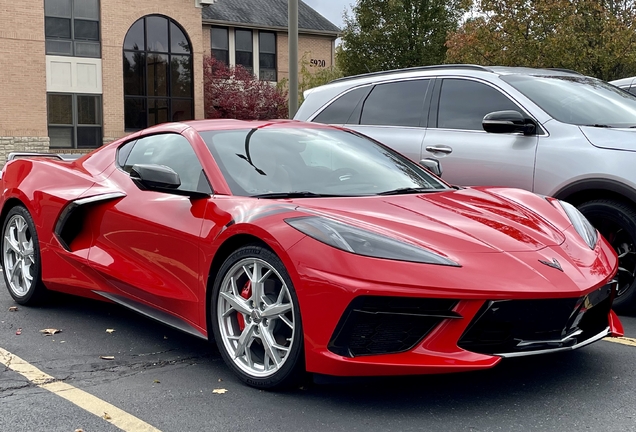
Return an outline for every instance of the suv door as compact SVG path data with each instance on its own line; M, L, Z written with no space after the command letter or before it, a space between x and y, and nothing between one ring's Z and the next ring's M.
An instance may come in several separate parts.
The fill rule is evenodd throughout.
M391 82L356 88L342 95L312 120L317 122L342 125L360 132L381 142L410 158L419 160L426 124L425 107L430 96L430 79L416 79Z
M516 110L527 116L528 114L499 89L483 82L464 78L445 78L437 80L433 93L427 131L421 158L432 157L442 159L444 179L450 183L467 186L474 185L507 186L533 190L533 181L535 154L539 135L526 136L521 133L494 134L485 132L482 126L483 117L490 112L508 110Z

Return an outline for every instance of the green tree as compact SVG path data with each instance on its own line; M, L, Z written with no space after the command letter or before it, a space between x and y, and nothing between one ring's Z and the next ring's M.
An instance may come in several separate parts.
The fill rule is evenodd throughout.
M343 31L341 49L337 52L338 63L345 75L441 63L444 59L446 50L445 43L448 33L457 29L458 22L470 3L466 0L358 0L352 9L353 16L344 15L345 27Z
M468 63L494 65L567 68L605 80L610 80L636 74L636 1L629 0L478 0L476 4L477 17L467 20L459 30L450 34L447 43L447 63Z

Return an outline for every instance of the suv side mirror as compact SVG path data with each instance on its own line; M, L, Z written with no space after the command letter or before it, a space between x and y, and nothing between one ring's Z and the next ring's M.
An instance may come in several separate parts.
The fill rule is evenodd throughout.
M439 160L431 158L425 158L420 161L420 165L427 169L429 171L436 175L436 176L441 177L443 172L441 164Z
M500 111L492 112L483 117L482 126L486 132L495 133L506 133L523 132L524 135L532 135L535 131L536 127L532 120L526 118L519 112L515 110L508 110L504 111Z

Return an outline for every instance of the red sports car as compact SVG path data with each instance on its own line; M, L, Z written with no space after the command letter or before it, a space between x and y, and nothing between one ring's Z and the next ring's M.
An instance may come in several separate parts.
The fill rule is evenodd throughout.
M574 206L517 189L453 187L396 152L353 131L322 125L291 121L258 122L219 120L160 125L128 136L71 162L38 155L12 154L2 172L1 221L3 274L11 296L21 305L36 302L47 289L111 301L202 338L214 339L226 363L245 383L262 388L289 386L308 372L344 376L441 373L491 368L504 358L575 349L623 331L612 309L618 256Z

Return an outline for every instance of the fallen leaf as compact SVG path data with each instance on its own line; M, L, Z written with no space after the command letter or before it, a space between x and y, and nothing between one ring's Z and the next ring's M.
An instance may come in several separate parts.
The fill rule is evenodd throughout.
M83 429L77 429L73 432L84 432Z
M61 332L61 330L53 328L49 328L45 329L39 331L42 333L44 334L42 335L48 336L56 334Z
M16 306L12 306L7 309L11 312L13 312L18 311L18 307Z
M223 380L220 378L219 377L218 382L222 382Z
M227 392L227 389L223 389L221 388L219 389L214 389L212 392L212 393L217 394L223 394Z
M160 381L155 379L153 382L156 383L160 383Z
M22 331L22 328L18 328L16 331L16 335L21 335Z
M169 338L166 336L164 336L164 340L167 340Z
M113 356L100 356L100 359L107 360L114 360L115 357Z
M60 343L65 343L65 341L60 341Z
M112 333L116 331L113 329L106 329L106 333L112 334Z
M106 420L110 420L112 419L110 415L108 413L104 412L104 415L101 417Z

